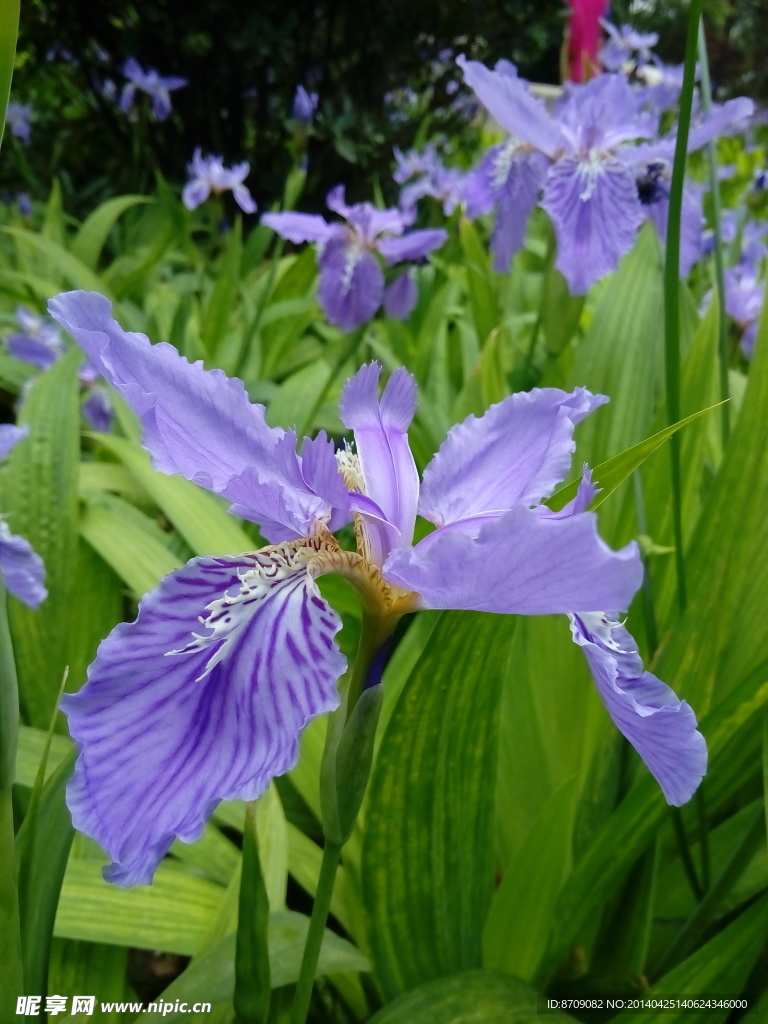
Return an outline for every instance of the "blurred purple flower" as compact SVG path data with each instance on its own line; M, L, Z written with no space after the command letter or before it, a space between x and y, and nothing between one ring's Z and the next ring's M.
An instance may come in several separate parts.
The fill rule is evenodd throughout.
M169 118L172 108L170 92L188 84L188 79L172 76L162 76L154 69L143 70L134 57L125 61L122 71L128 82L123 88L120 100L120 109L126 114L133 106L136 90L142 91L150 97L155 118L160 122Z
M640 33L628 25L617 27L606 20L600 18L600 23L608 35L608 39L601 48L598 54L599 60L608 71L618 71L628 62L634 59L642 65L651 59L650 49L658 42L658 34L653 32L649 33Z
M418 298L418 287L413 270L409 269L396 277L385 289L383 303L386 315L395 319L406 321L417 304Z
M30 364L43 371L48 369L64 354L65 348L59 327L48 317L37 314L22 306L16 308L16 316L21 331L8 334L5 339L8 351L13 357ZM112 428L113 408L109 394L97 384L98 372L87 359L79 370L79 382L82 390L89 393L82 407L83 414L95 430L107 432Z
M744 261L725 270L725 308L727 313L742 331L741 346L746 358L751 359L754 349L758 323L762 310L767 281L760 274L760 264Z
M171 347L122 330L111 317L110 303L100 295L76 292L51 299L50 311L83 346L89 357L138 414L157 470L184 475L234 502L233 509L258 523L272 546L238 556L194 558L142 599L136 622L119 625L101 645L83 689L62 702L81 753L67 795L75 826L98 841L113 858L104 876L125 886L148 881L174 838L195 841L218 800L255 797L296 762L299 736L307 721L339 705L336 683L347 666L334 640L342 622L317 589L317 577L336 572L353 582L367 608L390 623L418 607L480 610L509 614L571 613L573 608L625 608L640 584L643 569L635 543L615 553L598 537L595 514L584 511L595 490L587 473L575 499L557 514L541 503L570 470L575 425L606 400L580 388L570 394L552 388L516 394L452 429L420 480L406 435L416 408L416 382L402 367L394 372L378 398L379 365L364 365L342 390L339 415L356 442L337 453L323 434L295 451L296 435L266 425L264 407L250 404L243 383L186 361ZM691 797L706 768L706 748L689 707L643 669L628 633L599 611L574 615L574 638L583 648L609 713L655 774L669 802L682 803ZM354 514L359 550L343 550L330 533ZM416 513L432 521L437 529L413 546Z
M11 533L5 519L0 516L0 575L8 591L29 607L37 607L48 595L44 585L45 572L42 560L25 539ZM20 427L10 424L1 424L0 429L0 459L5 458L16 445L28 435L29 426Z
M384 294L384 275L375 254L380 254L388 266L421 259L444 244L448 234L442 229L406 231L415 218L415 213L394 208L380 210L367 203L345 204L343 185L328 192L327 206L346 221L328 223L322 216L288 212L264 214L262 222L293 243L317 242L320 273L318 295L322 307L331 322L348 331L368 321L382 305Z
M15 101L11 101L7 103L6 118L6 123L12 134L25 144L29 144L31 129L30 117L32 109L32 104L28 102L24 104Z
M298 121L305 125L309 125L312 121L318 105L318 92L307 92L303 85L298 85L294 96L292 108L292 115L293 119Z
M188 169L192 177L183 190L183 202L187 209L192 210L204 202L212 192L216 194L231 190L236 202L245 213L254 213L258 208L248 189L243 183L249 172L250 166L246 160L229 168L224 167L222 157L216 156L203 157L199 148L194 151L192 162Z

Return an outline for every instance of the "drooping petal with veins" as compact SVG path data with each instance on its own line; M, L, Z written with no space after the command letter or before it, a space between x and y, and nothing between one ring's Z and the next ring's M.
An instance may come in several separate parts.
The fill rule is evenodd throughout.
M200 837L206 819L220 799L255 799L273 777L290 769L297 759L299 734L308 720L339 705L336 683L346 664L333 639L342 622L321 596L306 564L313 551L306 541L248 555L195 559L167 576L141 603L136 622L119 625L101 645L83 690L62 700L72 734L81 751L67 795L75 826L97 840L113 859L104 877L125 886L149 882L158 863L176 836L189 843Z
M601 697L615 725L636 749L659 784L668 803L679 806L691 798L706 771L707 751L704 738L697 730L696 716L688 704L678 699L671 688L643 668L635 642L625 627L612 616L599 612L569 615L573 640L583 649Z

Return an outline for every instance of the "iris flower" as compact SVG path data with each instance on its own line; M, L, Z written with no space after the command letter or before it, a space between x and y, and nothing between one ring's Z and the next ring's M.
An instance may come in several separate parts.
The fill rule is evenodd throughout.
M189 169L191 179L184 187L182 199L187 209L191 210L202 204L212 192L216 194L231 190L236 202L245 213L255 213L257 207L248 189L243 183L249 172L250 166L246 160L229 168L224 167L222 158L218 156L203 157L199 147L194 153Z
M442 229L406 231L416 217L413 210L377 209L370 202L346 205L344 186L337 186L327 195L327 206L347 222L327 222L322 216L291 212L271 213L262 216L262 222L293 243L317 242L320 271L318 298L329 320L348 332L369 320L383 304L385 290L384 274L375 254L380 254L388 266L421 259L444 244L448 234Z
M8 591L29 607L36 607L48 596L44 585L45 570L42 560L26 539L11 533L5 519L0 518L0 575ZM0 459L4 459L16 445L28 435L29 427L2 423L0 427Z
M603 66L610 71L617 71L633 59L640 64L646 64L651 58L651 50L658 42L658 34L654 32L648 33L640 33L630 25L615 26L605 19L601 19L600 23L608 35L608 39L601 48L598 55Z
M132 108L137 90L145 93L151 98L153 114L158 121L165 121L170 115L172 108L170 92L188 84L187 79L174 76L162 76L154 69L143 70L134 58L128 58L123 67L123 74L128 80L121 93L120 108L125 114Z
M12 134L26 145L30 140L31 127L30 118L32 107L31 103L22 104L16 101L11 101L7 103L6 116L6 122Z
M299 84L296 89L292 105L292 118L304 125L309 125L312 121L318 105L318 93L314 91L309 93L303 85Z
M53 365L66 351L60 330L51 320L22 306L16 308L16 316L20 330L9 334L5 340L9 352L13 357L30 364L43 371ZM82 413L95 431L107 432L111 429L114 411L111 398L105 388L99 384L99 373L90 361L86 360L79 370L79 382L82 390L87 396L82 405Z
M340 405L341 421L354 433L355 447L336 452L324 434L304 441L297 455L295 434L267 426L263 406L250 404L242 383L187 361L172 347L120 329L106 297L73 291L54 298L48 307L141 418L144 444L159 471L181 474L230 500L234 512L257 523L270 545L254 552L195 558L165 577L140 603L136 621L119 625L100 646L83 690L62 702L81 754L67 795L75 826L97 840L113 858L104 876L125 886L148 881L175 837L193 842L218 801L233 798L253 799L296 762L298 737L307 721L338 706L337 682L347 666L334 640L342 622L317 589L318 576L339 573L355 586L367 611L388 634L401 615L421 608L468 609L510 614L572 613L574 609L625 609L641 583L642 567L634 542L614 553L598 536L595 514L584 510L595 491L587 472L572 503L556 513L541 503L570 469L575 425L606 400L579 387L571 394L553 388L517 394L452 428L420 481L406 435L416 408L416 382L402 367L392 374L379 399L379 365L365 365L344 385ZM705 770L706 749L691 709L641 665L634 643L613 612L591 611L572 616L574 639L583 647L609 713L655 774L669 802L682 803L690 797ZM353 517L358 550L343 550L332 534ZM436 525L432 533L413 544L417 513Z
M493 151L487 167L478 169L489 179L499 215L493 241L498 267L521 247L527 218L543 189L541 204L552 220L557 241L556 267L562 272L573 294L584 294L593 283L616 268L621 257L633 246L639 225L649 216L666 229L667 189L676 137L657 138L658 117L645 110L645 89L633 89L624 75L602 75L583 85L568 84L554 114L550 113L506 64L491 71L482 64L458 58L465 80L498 123L512 135L507 143ZM722 132L739 126L754 111L752 101L742 97L717 107L690 131L688 151L698 148ZM687 206L691 233L698 241L702 214L694 196Z

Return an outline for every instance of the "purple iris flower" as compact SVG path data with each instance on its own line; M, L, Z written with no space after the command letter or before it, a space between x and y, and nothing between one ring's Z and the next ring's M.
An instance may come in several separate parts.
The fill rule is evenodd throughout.
M29 607L37 607L48 595L44 585L45 572L42 560L26 539L11 533L5 520L0 517L0 574L8 591ZM20 427L10 424L1 424L0 429L0 459L5 458L10 452L29 432L29 426Z
M134 58L128 58L123 67L123 74L128 80L122 91L119 108L126 114L133 106L136 90L144 92L151 98L154 116L159 122L169 118L172 108L170 92L189 84L187 79L174 76L162 76L154 69L143 70Z
M235 512L257 522L271 546L240 555L195 558L169 575L141 601L136 622L120 624L101 645L82 691L62 701L80 756L67 794L75 826L99 841L113 859L104 876L125 886L148 881L175 837L195 841L218 800L254 797L296 762L298 738L307 721L338 706L337 682L346 665L334 639L342 622L317 589L318 576L339 573L353 583L368 611L388 623L417 608L452 608L523 614L573 613L573 609L625 609L641 582L642 567L635 543L614 553L597 534L596 516L584 510L595 492L587 472L575 499L556 514L541 503L569 471L575 425L606 400L581 388L569 394L553 388L517 394L453 428L420 481L406 435L416 408L416 383L404 369L394 371L379 399L379 365L364 365L344 387L339 412L357 447L335 452L323 433L297 450L295 434L266 426L264 407L250 403L242 383L183 359L172 347L123 330L111 317L110 301L95 293L71 292L51 299L50 312L80 343L93 362L137 413L156 469L181 474L229 499ZM575 635L585 652L610 715L647 762L670 802L682 803L692 795L706 767L706 749L691 710L658 681L643 672L633 641L611 615L582 612L573 618ZM342 550L331 533L351 517L355 520L358 551ZM417 513L434 522L436 530L413 545Z
M246 160L229 168L224 167L222 158L217 156L203 157L200 148L195 150L189 171L192 176L183 191L183 202L187 209L192 210L204 202L212 192L216 194L231 190L236 202L245 213L254 213L258 208L248 189L243 183L249 172L250 166Z
M32 108L32 103L23 104L16 101L11 101L7 104L6 117L6 122L12 134L25 144L29 144L31 129L30 116Z
M479 63L458 59L467 83L497 122L513 136L508 142L491 151L476 172L468 206L482 209L483 196L497 204L498 213L493 242L499 268L522 246L525 222L536 202L539 188L544 189L541 204L551 217L557 241L557 268L562 272L573 294L583 294L594 282L615 269L621 256L633 246L639 224L649 215L646 207L662 203L655 216L666 216L667 184L675 143L675 136L637 144L637 140L654 140L659 119L644 109L644 91L633 89L624 75L602 75L580 86L569 83L553 116L529 91L525 83L503 68L491 71ZM751 101L742 97L714 110L690 131L690 151L742 122L754 109ZM700 232L701 216L689 201L692 233Z
M383 303L387 316L404 321L409 318L418 301L418 287L413 269L409 269L399 275L385 288Z
M628 25L617 27L602 18L600 23L606 32L608 37L598 54L600 62L608 71L619 71L628 61L636 60L643 65L651 58L650 49L658 43L658 33L640 33Z
M303 85L298 85L294 97L292 107L292 115L293 119L300 122L305 125L309 125L312 121L318 105L318 92L308 92Z
M758 323L762 309L766 286L765 280L760 276L760 264L746 260L733 267L727 268L725 272L725 310L742 330L741 346L746 358L750 359L753 353Z
M374 253L379 253L388 266L421 259L444 244L448 236L444 229L428 229L405 232L415 218L414 210L377 209L370 202L346 205L343 186L336 186L327 196L327 206L346 221L329 223L322 216L288 212L265 214L262 222L293 243L312 241L317 243L320 274L318 294L321 305L329 320L347 332L369 320L383 303L385 286L383 271Z
M48 318L35 313L21 305L15 312L21 330L6 337L7 348L11 355L44 371L54 364L64 354L65 348L59 327ZM107 391L98 384L99 373L87 359L79 370L79 384L88 395L82 406L83 414L95 431L108 432L111 428L114 413L112 400Z

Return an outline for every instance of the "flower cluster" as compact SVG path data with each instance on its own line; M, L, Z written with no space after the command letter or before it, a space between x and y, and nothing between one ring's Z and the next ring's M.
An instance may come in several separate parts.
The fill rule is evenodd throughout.
M196 840L218 800L256 797L296 760L299 734L309 720L339 705L337 685L346 663L335 641L341 620L320 593L315 580L326 572L346 576L386 635L402 615L421 608L471 609L506 614L569 614L574 642L582 647L608 714L641 755L671 804L688 801L706 769L706 748L690 707L643 667L633 639L618 619L641 584L642 566L635 543L613 552L599 537L595 515L586 509L596 490L586 470L575 498L558 512L543 503L570 469L574 427L607 400L580 387L570 394L553 388L515 394L451 429L420 481L407 436L417 402L415 380L403 369L395 370L379 398L380 366L366 364L345 384L339 413L355 444L336 451L324 434L304 440L297 454L295 434L267 426L264 407L250 403L242 383L187 361L173 347L121 329L104 296L74 291L52 299L49 310L140 417L145 445L159 471L181 474L230 500L232 511L257 523L269 545L251 553L195 558L169 575L141 601L136 622L120 624L101 645L82 690L62 701L80 754L67 796L76 828L96 838L113 858L105 877L124 885L147 882L174 839ZM332 534L352 518L358 550L342 549ZM414 544L417 514L434 524L434 530Z

